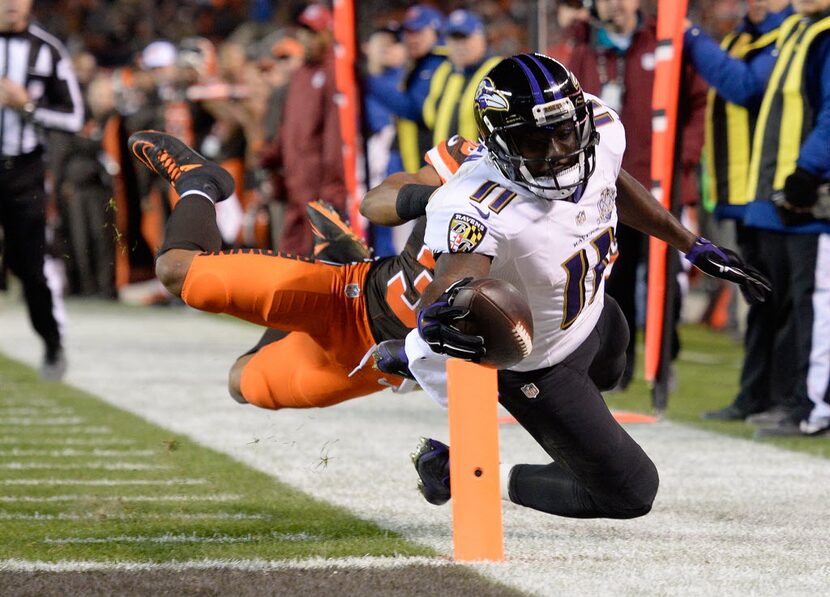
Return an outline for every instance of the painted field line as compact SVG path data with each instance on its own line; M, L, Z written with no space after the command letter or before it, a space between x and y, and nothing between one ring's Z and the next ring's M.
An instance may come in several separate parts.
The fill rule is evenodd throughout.
M203 485L208 483L207 479L191 478L165 479L154 480L150 479L127 479L123 480L113 479L60 479L48 478L46 479L4 479L0 480L0 485L14 486L27 485L25 486L40 485L45 485L49 486L60 485L108 486L119 486L123 485L136 486L163 485L165 486L176 485Z
M136 441L127 439L115 438L49 438L45 439L29 440L17 438L0 437L0 445L18 445L21 443L35 443L39 446L125 446L134 445Z
M139 535L120 535L105 537L76 537L54 538L46 537L41 543L52 545L71 545L121 543L153 543L158 544L181 543L199 543L228 544L257 542L270 539L282 541L315 541L323 539L318 535L303 533L286 533L272 532L264 534L246 534L237 536L225 534L199 535L194 533L186 534L174 534L168 533L153 536Z
M4 398L3 405L9 407L42 407L47 408L58 407L57 403L51 400L43 399L10 400Z
M177 562L168 562L160 564L145 562L113 562L67 561L54 562L28 561L16 559L0 560L0 571L44 572L109 571L175 571L229 569L248 571L290 570L367 569L391 569L412 566L446 566L455 565L448 558L431 558L422 556L388 557L364 556L329 559L319 557L299 560L262 560L208 559Z
M0 450L0 457L25 457L36 456L59 457L84 457L88 456L97 457L127 457L131 456L136 457L157 455L157 451L148 449L144 450L105 450L96 448L88 450L82 450L70 448L58 450L26 449L15 448L8 450Z
M716 365L735 369L740 368L741 362L731 357L726 357L715 354L704 353L694 351L682 350L678 357L680 360L692 363L706 365Z
M170 470L172 466L155 464L124 462L92 462L72 464L55 464L40 462L29 463L17 462L10 462L6 463L0 463L0 469L13 470L92 470L125 471Z
M75 413L75 409L67 408L41 408L19 407L0 407L0 417L7 416L38 416L46 414L47 415L71 415Z
M90 435L103 434L112 435L113 432L111 428L104 426L79 426L59 427L46 425L40 433L59 433L63 435L70 434L86 434ZM13 435L19 431L19 426L13 426L0 424L0 434L7 435ZM28 429L24 431L27 435L31 432Z
M0 417L0 426L6 426L10 425L27 427L30 426L36 427L43 426L56 426L79 425L86 422L86 418L78 416L54 417L50 418L38 417L27 417L12 416L8 417Z
M0 502L18 502L35 503L77 501L107 501L130 502L225 502L241 500L244 496L235 494L222 494L201 496L173 494L169 495L149 496L138 495L130 496L123 495L113 496L98 496L82 494L72 494L68 495L42 496L0 496Z
M219 520L223 521L244 520L272 520L272 515L227 512L205 513L193 513L165 514L137 512L129 515L107 515L102 518L108 521L113 520L135 521L140 520L188 521L207 520ZM30 514L7 512L0 512L0 520L13 521L64 521L101 520L102 516L97 513L88 512L81 514L62 513L54 514L36 513Z

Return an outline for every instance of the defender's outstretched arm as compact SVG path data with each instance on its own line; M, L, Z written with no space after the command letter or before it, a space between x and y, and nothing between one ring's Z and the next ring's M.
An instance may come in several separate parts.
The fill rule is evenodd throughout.
M396 226L421 215L429 198L442 182L436 170L431 165L423 166L418 172L412 174L401 172L390 175L378 186L368 191L364 197L360 207L361 214L375 224L390 226Z

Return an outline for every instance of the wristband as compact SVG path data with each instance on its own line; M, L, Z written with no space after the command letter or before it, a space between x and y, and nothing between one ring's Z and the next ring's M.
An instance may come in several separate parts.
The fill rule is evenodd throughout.
M396 211L399 218L405 221L413 220L425 215L427 204L431 196L439 187L437 186L417 184L405 184L399 189L396 201Z

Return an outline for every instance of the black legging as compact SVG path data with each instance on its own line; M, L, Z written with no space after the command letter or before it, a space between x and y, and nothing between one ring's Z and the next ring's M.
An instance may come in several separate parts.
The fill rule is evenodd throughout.
M53 352L60 347L60 336L58 324L54 316L52 296L47 284L44 272L46 209L46 197L44 189L44 168L41 154L37 153L29 158L17 158L15 168L6 168L0 165L0 224L4 232L4 259L8 269L20 279L32 324L37 333L42 337L49 352Z
M625 321L615 301L606 295L606 304L597 326L581 346L564 361L549 368L528 372L500 371L499 376L500 402L536 440L555 461L546 465L518 465L512 469L509 491L511 500L519 504L556 515L580 518L632 518L649 513L659 482L656 467L642 449L616 421L606 406L596 382L606 387L612 386L623 372L628 335ZM540 390L537 397L529 399L521 389L532 383Z

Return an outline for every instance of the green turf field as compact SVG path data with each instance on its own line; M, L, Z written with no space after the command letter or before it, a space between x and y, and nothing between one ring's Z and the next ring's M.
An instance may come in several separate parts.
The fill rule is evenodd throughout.
M164 562L169 560L331 557L374 555L434 555L430 551L402 540L399 536L292 489L221 454L163 430L73 388L59 384L42 384L32 370L0 356L0 559L128 561Z
M69 386L40 383L32 370L0 356L0 559L127 561L165 562L170 560L331 557L374 555L436 555L428 550L405 541L398 536L294 490L219 453L167 432ZM700 421L700 412L728 404L735 394L741 358L740 346L725 336L697 327L685 327L682 332L683 351L676 365L679 389L671 396L666 416L672 420L750 439L753 429L742 423L716 423ZM627 393L607 395L612 408L650 412L648 387L638 378ZM825 457L830 456L827 439L796 438L772 440L776 445Z

